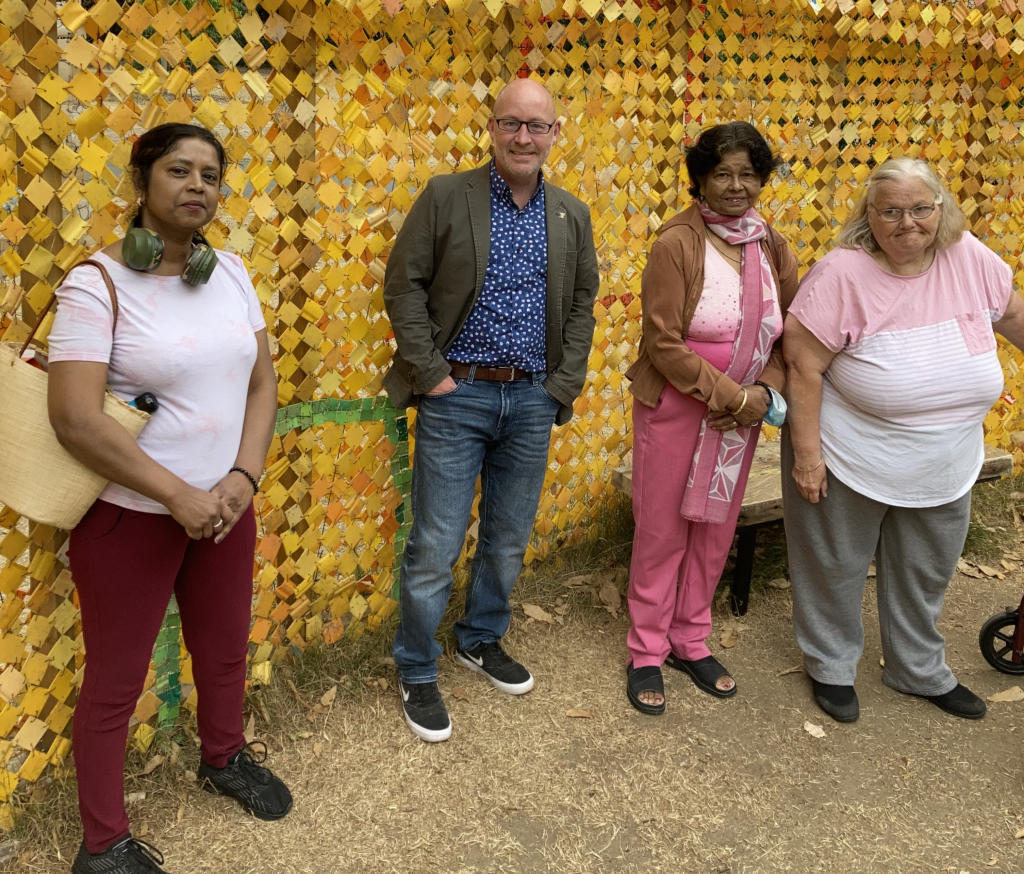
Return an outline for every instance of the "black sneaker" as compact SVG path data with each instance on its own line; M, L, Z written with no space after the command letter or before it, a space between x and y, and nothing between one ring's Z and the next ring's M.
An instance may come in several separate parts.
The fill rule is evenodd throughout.
M293 801L291 794L285 784L267 768L262 766L267 757L266 745L261 742L253 742L245 745L229 759L227 766L222 769L216 769L202 761L196 776L206 791L231 797L237 800L245 811L260 819L271 821L281 819L291 810Z
M399 679L399 689L402 701L405 720L414 734L423 741L432 743L444 741L451 737L452 728L450 719L436 682L408 684Z
M90 854L83 842L71 869L72 874L168 874L161 866L164 862L162 854L145 841L133 838L129 835L100 854Z
M958 683L954 689L941 695L931 696L920 696L934 704L944 711L958 717L972 720L981 718L987 713L987 706L983 700L962 684Z
M528 670L505 653L498 641L481 644L468 652L458 648L455 657L456 661L474 671L483 674L495 688L508 694L519 695L530 691L534 685L534 679Z
M811 678L815 699L819 707L837 722L848 723L856 721L860 714L858 697L853 686L826 684Z

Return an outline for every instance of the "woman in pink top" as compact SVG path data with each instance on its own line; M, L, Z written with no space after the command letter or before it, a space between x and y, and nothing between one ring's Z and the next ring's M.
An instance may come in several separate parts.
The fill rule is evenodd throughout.
M284 784L260 763L266 753L244 743L242 710L251 609L255 524L252 502L275 425L276 382L259 304L241 259L225 253L212 254L199 231L215 217L226 157L222 145L203 127L167 123L142 135L133 146L130 169L139 202L131 236L151 248L140 261L121 240L93 256L116 288L119 309L115 312L100 269L86 264L71 271L57 291L59 305L50 337L49 414L58 439L75 457L110 483L70 536L69 558L80 604L87 658L84 679L75 707L73 741L84 841L71 869L74 874L132 874L162 871L163 858L155 849L131 836L123 801L123 765L129 722L143 689L154 645L172 593L176 596L185 641L193 658L202 759L197 773L208 791L229 795L256 817L276 820L291 810L292 798ZM101 410L106 385L129 402L149 391L160 404L137 441Z
M725 667L712 656L705 641L711 630L711 602L730 549L762 417L786 383L778 342L786 307L797 287L796 258L784 240L754 210L760 192L778 164L768 144L751 124L735 122L707 129L687 151L686 162L696 203L666 223L652 247L642 279L643 335L637 361L627 372L633 397L633 510L636 523L628 599L632 626L628 636L627 697L634 707L647 715L665 712L662 664L687 673L703 692L723 699L735 695L737 686Z
M1011 268L966 230L966 221L953 197L926 163L904 157L884 163L868 177L864 192L839 234L839 245L806 274L787 315L784 344L790 390L788 425L783 434L784 511L793 594L795 631L818 705L837 721L850 723L860 716L854 681L863 646L861 608L867 571L873 557L877 562L877 597L884 662L883 682L895 690L922 697L955 716L977 720L985 714L985 703L957 681L945 660L944 639L935 626L968 530L971 490L984 458L982 422L1004 387L993 328L1020 348L1024 346L1024 302L1013 292Z

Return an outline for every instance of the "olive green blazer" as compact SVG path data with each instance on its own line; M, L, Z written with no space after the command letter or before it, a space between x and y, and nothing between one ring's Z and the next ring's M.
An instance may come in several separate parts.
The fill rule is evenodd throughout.
M414 406L418 396L434 388L451 372L445 357L465 323L483 287L488 260L491 229L490 196L490 163L474 170L432 178L407 215L388 257L384 283L384 302L398 344L394 359L383 383L395 408ZM556 421L561 425L572 417L572 405L584 386L595 323L593 304L600 282L589 207L565 191L544 181L547 238L546 321L546 375L543 386L561 405Z

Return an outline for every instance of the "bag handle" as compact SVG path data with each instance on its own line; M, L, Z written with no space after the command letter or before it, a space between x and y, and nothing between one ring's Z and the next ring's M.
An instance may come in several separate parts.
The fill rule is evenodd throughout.
M98 269L105 283L111 302L113 313L112 335L116 327L119 310L118 300L115 286L105 266L99 262L91 259L87 259L80 262L66 272L64 279L68 276L72 270L84 265L91 265ZM52 307L56 300L56 291L54 291L44 308L39 314L36 324L18 354L18 358L22 357L34 338L46 315Z

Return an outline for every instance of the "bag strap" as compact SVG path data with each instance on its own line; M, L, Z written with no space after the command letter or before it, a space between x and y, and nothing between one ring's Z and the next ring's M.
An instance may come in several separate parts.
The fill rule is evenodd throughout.
M66 272L64 279L68 276L72 270L85 265L91 265L98 269L103 279L109 295L113 312L112 335L116 327L119 310L118 300L115 286L105 266L99 262L91 259L87 259L80 262ZM19 352L18 357L22 357L34 338L46 315L52 307L56 300L56 291L54 291L43 310L40 312L35 326Z

